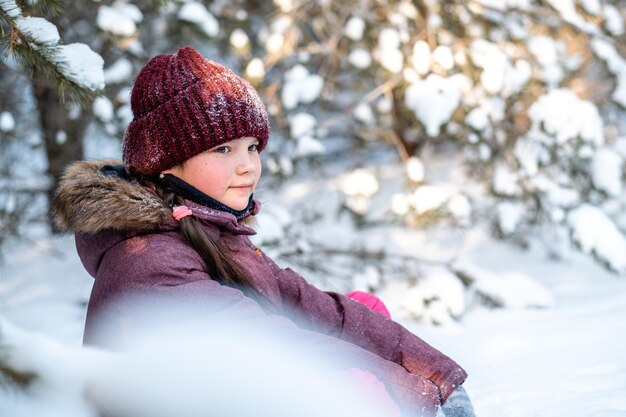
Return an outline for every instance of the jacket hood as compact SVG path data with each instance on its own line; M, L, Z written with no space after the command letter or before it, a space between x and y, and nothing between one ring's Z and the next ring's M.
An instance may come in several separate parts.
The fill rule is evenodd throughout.
M69 166L59 181L52 212L55 223L61 231L77 233L97 233L104 230L131 231L141 232L156 228L171 218L171 210L159 197L135 181L129 181L117 176L104 174L99 170L106 165L120 165L121 161L110 160L93 162L81 161Z

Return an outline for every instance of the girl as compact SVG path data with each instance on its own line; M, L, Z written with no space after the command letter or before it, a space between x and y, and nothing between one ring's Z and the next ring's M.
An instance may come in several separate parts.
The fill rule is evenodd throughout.
M473 416L472 409L461 386L466 377L466 372L453 361L387 317L343 295L318 290L291 269L282 269L251 243L248 236L255 233L247 224L261 207L252 195L261 174L260 153L269 141L270 127L265 107L253 87L226 67L206 59L191 47L183 47L174 55L157 55L140 71L133 85L131 103L134 118L127 129L123 142L123 165L113 162L79 162L69 167L59 186L54 210L56 223L63 229L75 233L78 253L86 269L95 279L88 307L83 343L109 347L139 330L128 296L174 300L185 304L196 302L205 311L226 312L289 329L307 342L360 359L383 385L405 416L429 415L448 410L448 416Z

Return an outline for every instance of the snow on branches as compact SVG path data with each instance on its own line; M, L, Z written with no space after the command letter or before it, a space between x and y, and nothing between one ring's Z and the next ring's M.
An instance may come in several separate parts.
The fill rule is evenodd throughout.
M78 100L92 98L101 93L104 88L103 59L87 45L83 43L62 44L57 27L49 21L41 17L25 16L22 10L14 1L4 0L0 2L0 17L10 29L9 34L3 31L1 39L2 43L1 47L3 58L10 54L24 65L29 65L33 70L42 74L49 80L57 84L62 91L66 86L71 97Z

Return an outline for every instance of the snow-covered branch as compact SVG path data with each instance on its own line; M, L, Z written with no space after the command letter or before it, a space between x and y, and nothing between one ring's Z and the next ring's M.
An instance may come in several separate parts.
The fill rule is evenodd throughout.
M88 46L82 43L63 45L57 27L47 20L40 17L24 16L20 7L13 0L1 0L0 5L0 17L9 28L8 32L2 34L0 49L3 59L13 57L22 65L39 74L49 81L57 85L62 96L66 89L71 98L80 101L90 100L102 93L104 88L103 59Z

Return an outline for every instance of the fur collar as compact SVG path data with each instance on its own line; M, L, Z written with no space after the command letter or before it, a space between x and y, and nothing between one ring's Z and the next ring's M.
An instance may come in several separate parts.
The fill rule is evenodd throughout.
M167 220L171 219L171 211L159 197L135 181L128 181L119 177L102 174L99 170L105 165L120 165L121 161L110 160L91 162L83 161L75 162L67 168L64 175L60 180L55 196L52 213L56 225L61 231L77 233L96 233L104 230L133 231L145 231L157 228Z

